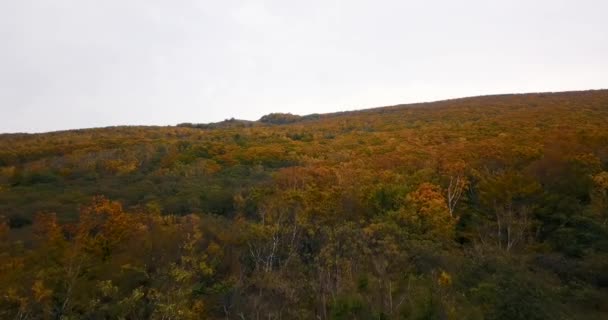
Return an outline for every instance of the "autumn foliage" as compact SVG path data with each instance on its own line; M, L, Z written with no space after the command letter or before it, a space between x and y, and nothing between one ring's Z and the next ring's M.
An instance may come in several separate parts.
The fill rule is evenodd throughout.
M175 127L121 127L36 134L0 135L0 319L605 319L608 315L608 119L608 90L596 91L490 96L322 115L271 114L254 123L231 119L217 124L185 124Z

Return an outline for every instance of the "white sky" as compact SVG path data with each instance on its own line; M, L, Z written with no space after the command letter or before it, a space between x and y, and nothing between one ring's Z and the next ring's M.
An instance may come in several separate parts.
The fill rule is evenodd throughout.
M33 132L114 125L165 125L183 122L212 122L231 117L254 120L269 112L321 113L484 94L608 88L608 0L427 0L405 1L309 0L305 1L159 0L0 0L0 132Z

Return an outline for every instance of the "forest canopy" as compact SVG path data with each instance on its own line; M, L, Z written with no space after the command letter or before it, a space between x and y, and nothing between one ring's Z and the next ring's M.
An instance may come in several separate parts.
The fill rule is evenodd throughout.
M593 91L488 96L321 115L270 114L257 121L228 120L217 124L183 124L173 127L117 127L34 134L0 134L0 319L607 319L608 310L608 90Z

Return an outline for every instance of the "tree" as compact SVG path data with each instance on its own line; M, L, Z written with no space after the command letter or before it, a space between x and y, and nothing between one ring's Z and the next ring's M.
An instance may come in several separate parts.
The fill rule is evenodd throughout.
M608 226L608 172L603 171L593 176L594 186L591 193L591 204L593 213L597 215L600 219L603 226Z
M479 187L481 200L485 207L492 215L494 234L490 233L480 234L481 243L485 243L492 238L499 249L509 252L517 245L523 244L528 240L534 237L532 227L534 224L532 217L532 210L534 210L533 200L540 190L540 185L535 181L518 172L507 171L492 175L488 174L481 177Z
M430 183L422 183L415 191L407 195L405 204L396 213L396 217L401 224L411 233L437 239L452 239L455 225L457 219L451 215L446 200L440 187Z

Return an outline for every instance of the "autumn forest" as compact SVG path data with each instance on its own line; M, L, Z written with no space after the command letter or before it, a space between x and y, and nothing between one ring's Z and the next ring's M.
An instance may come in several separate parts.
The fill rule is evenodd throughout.
M458 319L608 319L608 90L589 91L486 96L328 114L298 115L274 113L252 122L235 119L209 124L185 123L169 127L116 127L33 134L0 134L0 319Z

